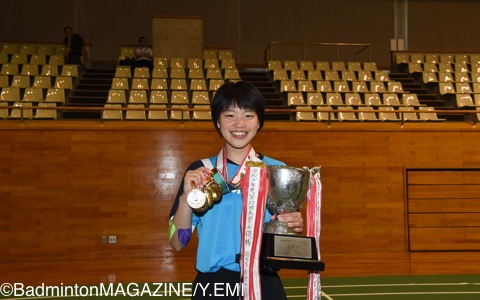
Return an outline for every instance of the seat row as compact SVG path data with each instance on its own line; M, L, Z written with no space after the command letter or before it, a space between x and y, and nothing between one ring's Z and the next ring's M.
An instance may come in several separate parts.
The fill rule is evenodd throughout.
M26 43L4 42L0 42L1 46L0 49L0 53L9 54L22 54L33 55L37 54L44 55L66 55L67 49L64 44L56 44L34 43Z
M452 94L473 94L480 93L480 83L478 82L471 82L473 83L467 82L438 82L439 92L441 95Z
M17 88L8 87L6 88L2 88L0 94L0 103L27 102L33 103L48 102L52 102L61 104L65 104L66 94L67 90L60 88L46 88L48 89L32 87L30 88L25 88L21 94L21 89Z
M279 70L306 70L304 71L312 70L327 71L331 70L340 71L345 71L349 70L354 71L369 71L373 72L378 70L375 62L363 62L363 63L356 61L347 62L339 61L327 62L329 61L302 61L298 62L293 60L279 61L281 60L269 60L267 68L272 71Z
M334 110L329 106L322 107L315 111L312 107L305 106L297 108L299 110L296 114L296 121L303 121L376 121L384 122L391 121L395 122L406 121L445 121L445 119L438 118L438 117L433 107L400 107L396 108L391 106L381 108L377 110L372 107L357 107L357 113L353 107L344 107Z
M61 88L71 90L73 89L74 82L74 78L70 76L50 76L38 75L34 76L24 75L13 75L11 81L9 80L8 76L0 76L0 88L21 88L21 89L33 87L34 88L52 88L50 87Z
M456 63L467 63L476 64L480 63L480 53L418 53L395 53L394 60L397 65L403 64L414 63L447 63L451 64Z
M30 64L42 65L46 64L63 65L65 64L65 55L50 55L36 54L32 55L22 54L12 54L0 53L0 64L19 64L17 65Z
M410 106L417 107L424 106L419 103L418 98L416 94L401 94L401 97L396 93L368 93L362 94L353 92L345 93L332 92L326 93L319 93L315 92L307 93L298 93L294 92L292 93L288 93L287 99L289 107L308 106L312 106L314 107L327 105L336 107L349 106L353 106L357 107L364 106L372 106L376 107L389 106L397 107L404 106Z
M445 82L468 82L473 83L480 82L480 73L458 72L423 72L422 77L423 83L429 83L434 82L432 83Z
M357 81L390 81L389 74L387 71L368 71L362 70L358 71L348 70L343 71L331 70L322 71L318 70L293 70L289 71L281 69L283 70L274 70L272 78L274 81L291 79L292 80L334 80Z
M459 63L452 64L450 63L425 63L409 62L408 65L408 70L410 74L414 73L429 72L450 72L448 73L463 72L480 73L480 63L473 64Z
M128 92L121 90L109 89L108 96L106 103L112 103L125 105L128 104L164 104L168 105L173 104L200 105L209 105L211 102L211 93L207 91L194 91L190 92L184 91L174 91L168 92L164 90L154 90L150 91L144 90L132 90Z
M26 64L22 65L16 64L4 64L0 66L0 75L31 75L60 76L58 75L65 76L79 77L79 69L78 65L71 65L71 64L60 66L61 65L49 64L40 65L32 64Z
M227 69L210 68L205 70L203 69L195 69L173 68L168 69L161 67L154 68L151 73L148 67L138 67L133 69L127 66L117 66L115 72L115 77L138 78L164 78L195 79L215 79L236 80L240 79L239 71L235 68Z
M197 105L193 107L193 111L189 111L188 105L173 105L170 107L164 104L152 104L148 106L143 104L128 104L126 112L122 104L105 104L102 113L102 119L105 120L180 120L184 121L195 120L211 120L210 105Z
M40 103L36 106L33 106L33 103L27 102L15 102L13 105L14 108L8 109L8 104L4 102L0 102L0 119L57 119L57 111L55 108L57 107L57 103L49 102L44 102Z
M233 51L232 50L222 49L204 49L203 52L202 58L205 59L215 59L219 60L230 59L234 59ZM134 58L135 56L135 51L136 47L127 46L125 47L120 47L120 53L119 57L122 58ZM162 60L166 60L168 63L168 58L161 58Z
M368 82L364 81L352 81L336 80L338 81L322 80L315 81L307 80L301 80L297 81L291 80L281 80L279 83L279 88L280 92L294 92L298 91L303 92L311 92L315 91L322 92L349 92L366 93L370 92L385 93L389 92L394 93L404 93L403 85L397 81L390 81L386 82L382 81L372 81Z
M179 90L192 91L196 90L215 91L225 82L223 79L189 79L191 80L183 79L176 79L154 78L150 79L144 78L134 78L130 80L124 77L114 77L112 81L111 89L132 90Z

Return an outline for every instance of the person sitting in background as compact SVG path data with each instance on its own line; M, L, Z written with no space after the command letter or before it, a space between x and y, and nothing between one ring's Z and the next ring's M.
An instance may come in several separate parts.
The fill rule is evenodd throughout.
M72 28L69 25L64 28L65 37L64 38L64 43L67 48L67 64L78 64L83 66L82 58L85 53L85 47L84 49L85 43L83 37L77 33L74 33Z
M147 41L146 37L142 36L139 39L139 45L135 50L135 60L133 66L134 68L141 67L148 67L151 73L153 69L153 51L151 47L147 45Z

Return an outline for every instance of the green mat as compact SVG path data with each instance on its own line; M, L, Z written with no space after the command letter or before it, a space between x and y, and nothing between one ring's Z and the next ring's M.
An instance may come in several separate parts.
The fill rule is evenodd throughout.
M454 300L480 300L480 275L440 275L436 276L389 276L322 278L322 300L344 299L353 300L381 300L385 299L392 300L441 300L445 299ZM52 287L42 286L38 287L13 285L9 283L2 283L0 287L0 299L107 299L131 297L138 299L156 298L177 300L190 298L192 283L152 283L106 284L95 286L60 286ZM305 299L307 278L299 279L282 279L289 299Z

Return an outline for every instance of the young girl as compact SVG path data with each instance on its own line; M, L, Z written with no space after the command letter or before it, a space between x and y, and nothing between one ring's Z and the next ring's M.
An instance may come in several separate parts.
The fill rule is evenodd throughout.
M231 295L226 295L227 290L233 291L240 281L240 266L238 260L240 252L241 237L240 220L242 212L242 195L239 186L241 175L245 168L245 162L254 158L262 160L266 165L285 165L284 163L255 152L251 144L257 133L263 127L265 105L263 96L257 88L249 82L239 81L235 83L229 81L219 88L214 96L211 109L213 124L224 139L225 143L219 154L206 159L193 162L188 168L185 174L171 211L170 242L171 246L178 251L182 250L188 243L192 234L192 228L197 230L199 243L197 251L196 268L198 273L192 289L194 294L192 299L239 299L239 294ZM232 188L229 192L223 194L221 200L202 213L192 210L187 203L187 196L192 189L201 188L207 183L214 167L226 179ZM286 298L282 283L275 272L261 271L261 277L262 299L282 300ZM279 215L279 220L284 221L297 232L301 233L303 229L303 220L300 211L287 214ZM272 217L268 210L265 213L265 223Z

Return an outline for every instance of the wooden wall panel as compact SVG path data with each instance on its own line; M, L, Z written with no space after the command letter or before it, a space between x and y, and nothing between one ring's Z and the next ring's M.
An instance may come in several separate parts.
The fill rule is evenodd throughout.
M175 265L179 258L194 260L195 246L190 246L181 253L174 253L168 245L167 229L169 210L185 169L193 160L217 154L222 146L222 140L209 123L189 123L115 122L107 123L83 122L45 122L37 121L25 123L6 121L0 124L0 211L0 261L60 260L65 259L75 260L108 257L167 257ZM388 124L336 124L330 127L323 124L308 124L273 122L266 125L253 144L257 151L279 159L292 166L321 166L323 190L322 231L322 253L346 253L407 252L404 171L406 167L428 168L433 166L451 168L480 167L480 150L472 147L480 136L480 131L469 126L454 128L421 124L401 126ZM117 235L117 245L101 245L101 235Z

